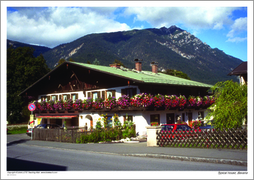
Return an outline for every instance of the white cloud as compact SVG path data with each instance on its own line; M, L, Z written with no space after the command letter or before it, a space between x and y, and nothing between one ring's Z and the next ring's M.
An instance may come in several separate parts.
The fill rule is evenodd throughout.
M38 44L50 47L54 47L60 44L70 42L78 38L87 34L95 33L108 32L129 30L130 28L127 24L114 21L114 15L113 13L116 8L83 8L75 7L71 8L59 7L54 7L50 8L18 8L18 11L14 12L8 12L7 19L7 38L9 39L26 43L31 43Z
M223 29L223 23L221 22L217 23L216 22L214 26L213 29L218 30Z
M212 29L217 30L224 29L224 27L232 24L232 29L228 34L231 43L236 34L246 28L247 18L239 18L234 22L230 19L234 10L238 8L234 7L129 7L125 8L109 7L52 7L48 8L36 7L23 8L19 7L16 12L7 12L7 39L28 43L38 44L50 47L54 47L60 44L70 42L88 34L96 33L122 31L131 29L130 27L137 29L143 28L145 23L150 24L152 27L159 28L163 26L169 27L172 25L176 25L192 32L198 33L204 29ZM116 21L116 19L122 19L121 23ZM131 17L129 19L125 17Z
M238 9L233 7L128 7L125 12L126 15L131 15L136 14L136 20L142 21L146 21L155 27L159 27L166 26L168 27L174 24L181 24L187 27L195 29L210 28L218 29L222 29L224 24L228 25L232 22L229 17L232 13L233 10Z
M227 37L231 38L240 33L243 31L247 31L247 17L243 18L240 18L236 19L234 23L231 27L231 29L227 35Z
M237 42L235 43L246 41L247 40L246 36L245 38L237 37L233 37L235 38L230 38L225 42Z

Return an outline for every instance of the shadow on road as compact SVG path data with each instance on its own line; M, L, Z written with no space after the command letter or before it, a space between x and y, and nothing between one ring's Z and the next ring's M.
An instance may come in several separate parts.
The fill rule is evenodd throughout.
M50 164L35 162L23 160L18 159L10 158L7 157L7 171L67 171L67 167L63 166L54 165Z
M14 145L24 143L28 141L30 141L30 139L23 139L19 140L7 143L7 146L11 146Z

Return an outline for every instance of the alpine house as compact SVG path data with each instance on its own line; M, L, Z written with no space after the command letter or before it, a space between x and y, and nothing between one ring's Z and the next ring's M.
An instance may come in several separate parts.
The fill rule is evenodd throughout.
M146 136L146 127L155 124L168 124L177 123L178 120L190 124L192 120L203 119L207 114L206 110L208 106L214 102L208 92L210 85L173 76L158 72L158 68L157 63L151 62L152 71L142 71L142 60L135 59L135 69L128 69L113 63L109 66L105 66L73 62L65 62L54 69L22 92L20 95L24 97L32 97L36 106L34 113L36 124L43 123L50 123L62 125L65 120L67 126L82 127L87 126L89 130L95 128L97 121L101 120L101 115L106 115L110 126L114 126L114 118L116 115L122 124L127 120L133 122L136 127L136 133L142 136Z

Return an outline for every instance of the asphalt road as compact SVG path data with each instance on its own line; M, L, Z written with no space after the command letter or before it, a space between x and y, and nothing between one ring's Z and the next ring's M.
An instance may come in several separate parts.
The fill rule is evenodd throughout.
M95 153L83 151L76 150L62 149L56 149L47 147L43 147L31 146L24 144L12 144L7 147L7 170L10 171L246 171L247 167L222 164L218 164L197 162L188 162L175 160L165 159L148 158L140 157L130 157L106 154Z

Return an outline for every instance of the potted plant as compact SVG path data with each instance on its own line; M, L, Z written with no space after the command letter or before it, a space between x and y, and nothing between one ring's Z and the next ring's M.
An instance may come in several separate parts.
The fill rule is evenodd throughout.
M201 125L201 121L199 120L194 120L193 122L192 120L190 126L194 129L198 129Z
M151 126L158 126L159 125L158 122L151 122Z
M47 103L44 99L40 104L40 110L42 111L46 111L47 109Z
M180 95L179 99L179 103L178 107L179 105L179 110L183 110L184 109L187 102L186 97L184 95Z
M83 107L83 104L81 99L77 99L73 104L74 105L72 105L74 110L78 111L82 111Z
M63 100L59 99L61 100L58 100L58 101L54 103L54 109L57 111L62 111L63 109Z
M130 100L130 105L134 107L143 107L142 100L141 101L142 95L143 94L137 94L132 98Z
M193 107L193 109L196 105L196 98L193 96L189 96L188 99L188 105L186 106L191 107Z
M123 95L123 96L118 98L117 103L117 104L120 108L124 109L130 106L130 99L128 95Z
M98 98L92 103L92 107L97 110L98 110L103 108L103 99L102 98Z
M63 106L64 110L68 111L68 110L72 109L73 101L72 99L69 99L63 103Z
M55 109L54 108L55 100L51 100L45 105L47 106L47 110L50 111L54 111Z
M199 96L197 96L196 99L196 109L199 109L201 106L203 102L202 103L203 99L203 98Z
M82 108L86 110L93 108L92 107L92 105L93 99L89 97L89 98L84 100L82 104Z
M117 103L116 102L116 98L114 97L111 97L107 98L104 102L104 107L108 109L112 109L116 107Z
M153 97L153 104L155 108L162 108L164 105L164 96L159 94Z
M165 109L173 109L178 107L179 103L179 98L175 95L169 95L171 96L165 95L165 100L164 101L165 105Z
M153 96L150 94L145 94L147 93L143 94L143 97L142 95L141 100L143 107L150 107L153 103Z

